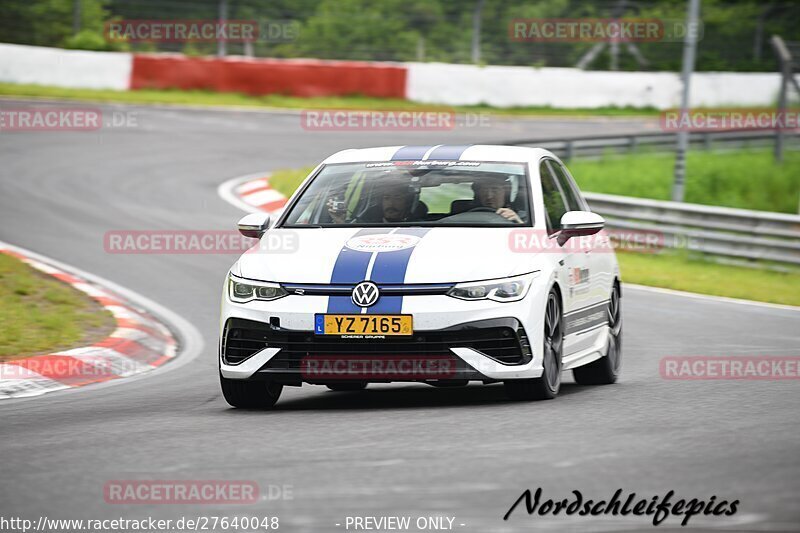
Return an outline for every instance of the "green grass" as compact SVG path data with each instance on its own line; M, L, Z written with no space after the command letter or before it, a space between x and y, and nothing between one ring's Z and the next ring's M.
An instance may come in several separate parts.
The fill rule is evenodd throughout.
M565 116L587 117L604 116L658 116L659 111L653 108L609 107L590 109L558 109L547 107L494 108L486 105L466 106L450 106L416 103L399 99L388 99L360 96L303 98L276 94L257 96L234 93L222 93L207 91L151 90L118 91L110 90L73 89L43 86L0 83L0 96L46 98L82 101L204 106L232 106L262 108L303 109L350 109L373 110L443 110L459 112L488 112L500 115Z
M800 306L800 272L782 272L719 264L707 258L682 253L668 252L653 254L623 252L617 254L623 281L631 283L704 294L789 305Z
M800 196L800 152L786 151L784 164L778 165L773 161L771 151L766 149L725 153L693 151L689 153L686 183L686 202L789 213L797 213ZM607 156L599 160L574 160L568 165L583 191L588 191L665 200L670 199L674 159L672 155L642 154L627 156ZM314 167L305 167L300 169L280 170L275 172L270 182L274 188L289 196Z
M693 203L789 213L797 213L800 196L800 152L786 151L784 164L775 164L770 149L756 149L727 152L690 151L687 158L686 201ZM608 155L598 160L574 160L568 166L582 190L595 192L664 200L670 199L674 167L674 156L670 154L652 154Z
M300 184L310 173L315 167L311 166L297 169L284 169L278 170L272 173L269 182L270 186L278 191L288 197L295 191Z
M617 254L624 282L720 296L800 306L800 272L796 271L785 273L716 263L711 259L698 254L665 251L659 254L650 254L626 252ZM299 184L311 171L313 167L279 170L273 173L269 182L275 189L288 196L292 194ZM575 161L570 167L577 166ZM795 157L799 154L788 154ZM628 191L613 191L624 193Z
M62 282L33 269L12 256L0 252L0 342L0 361L63 350L87 345L107 337L115 328L115 321L111 314L83 293Z

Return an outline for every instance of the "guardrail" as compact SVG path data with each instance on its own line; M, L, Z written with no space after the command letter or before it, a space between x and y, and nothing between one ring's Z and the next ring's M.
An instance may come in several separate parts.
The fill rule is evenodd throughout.
M766 260L800 265L800 215L794 215L635 198L586 192L585 196L592 209L605 217L609 228L621 230L631 230L658 234L664 246L672 248L683 248L715 255L754 260Z
M642 148L667 148L672 152L676 144L677 133L657 132L655 133L640 133L605 135L589 137L573 137L557 139L549 138L517 140L499 144L522 146L534 146L548 149L566 161L578 156L588 156L601 155L609 151L622 151L630 153ZM691 132L689 138L690 146L709 150L716 147L733 148L771 146L776 142L776 134L774 130L742 130L735 131ZM789 143L796 148L800 148L800 132L783 131L783 143Z
M763 260L800 265L800 215L796 215L646 199L586 192L585 196L593 209L605 217L610 229L655 233L660 236L659 243L671 248L683 248L719 256L750 260ZM676 141L675 134L663 133L638 134L513 141L505 144L547 148L566 160L576 156L580 150L581 155L600 155L610 150L631 152L642 146L661 147L673 149ZM707 149L722 145L729 148L747 146L769 145L775 142L775 131L692 132L689 142ZM791 140L800 148L800 132L784 132L784 143Z

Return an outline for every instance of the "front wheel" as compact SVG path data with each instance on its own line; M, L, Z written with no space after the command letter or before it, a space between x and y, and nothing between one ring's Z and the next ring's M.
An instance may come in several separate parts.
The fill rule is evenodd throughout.
M505 381L504 384L507 395L513 400L524 401L552 399L556 397L560 388L561 381L563 346L563 332L560 300L555 290L551 290L548 298L544 320L543 351L543 372L541 377L537 378Z
M223 378L220 374L220 382L223 395L227 403L232 406L238 408L265 409L273 407L279 398L284 386L267 381L253 381Z
M622 324L620 294L619 286L615 284L612 292L607 311L609 326L609 335L607 355L588 364L574 369L573 374L575 381L582 385L594 385L611 384L616 382L620 373L622 356Z

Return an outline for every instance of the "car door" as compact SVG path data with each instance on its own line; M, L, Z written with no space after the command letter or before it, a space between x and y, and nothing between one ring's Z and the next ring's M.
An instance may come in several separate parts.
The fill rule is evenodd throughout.
M565 335L564 344L564 357L582 349L582 343L576 344L576 336L572 334L567 321L581 305L582 293L576 288L581 289L580 276L586 271L584 254L579 250L575 252L568 242L561 247L554 242L550 249L561 255L558 262L558 277L562 293L564 312ZM561 218L569 209L564 195L547 159L540 161L540 175L544 205L546 213L546 220L548 236L555 240L555 236L559 231Z
M603 331L601 327L607 320L606 309L614 274L612 249L605 233L581 239L581 246L573 246L573 266L570 289L573 299L573 312L565 322L565 329L577 336L575 342L578 349L589 348ZM570 211L590 211L588 204L579 191L567 169L558 161L550 159L548 163Z

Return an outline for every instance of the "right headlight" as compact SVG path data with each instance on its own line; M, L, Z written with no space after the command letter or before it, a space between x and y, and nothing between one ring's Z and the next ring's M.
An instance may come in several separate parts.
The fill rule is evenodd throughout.
M244 303L254 300L272 301L288 295L287 291L277 283L263 282L248 280L240 280L229 273L228 280L228 294L231 301L238 303Z
M518 301L524 298L529 290L533 280L540 273L537 271L531 273L513 277L477 282L459 283L449 290L447 294L452 297L470 301L479 300L490 300L500 302L513 302Z

